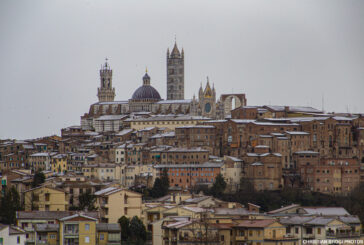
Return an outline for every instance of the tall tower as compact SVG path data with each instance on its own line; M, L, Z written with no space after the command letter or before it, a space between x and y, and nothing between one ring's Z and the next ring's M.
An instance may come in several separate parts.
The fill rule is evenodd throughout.
M115 88L112 87L112 71L110 67L107 62L106 58L105 64L101 66L100 73L100 87L98 88L98 92L97 97L98 95L99 102L109 102L114 101L115 93Z
M178 50L176 42L175 43L173 49L171 53L170 53L168 48L167 50L167 100L183 100L184 98L184 52L183 47L181 52Z

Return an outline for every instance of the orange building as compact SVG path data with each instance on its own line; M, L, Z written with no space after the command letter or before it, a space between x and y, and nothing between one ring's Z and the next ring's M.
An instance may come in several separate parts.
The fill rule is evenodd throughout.
M216 177L220 172L223 165L222 163L213 163L207 162L202 164L182 164L160 165L156 165L155 167L157 171L157 177L161 176L165 168L167 169L170 185L171 186L190 188L194 186L199 184L206 185L210 185L214 182Z

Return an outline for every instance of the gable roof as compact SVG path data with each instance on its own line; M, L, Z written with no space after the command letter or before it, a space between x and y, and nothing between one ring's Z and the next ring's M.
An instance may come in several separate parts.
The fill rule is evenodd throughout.
M74 211L17 211L16 214L16 218L19 219L28 219L43 220L41 219L50 220L54 220L59 219L70 216L78 212ZM93 212L85 212L83 213L89 217L91 217L97 219L99 218L99 213L95 211Z
M289 210L293 208L297 208L301 206L298 204L293 204L283 207L280 208L275 210L269 211L268 214L274 214L283 213L285 211Z
M260 219L256 220L245 220L236 225L235 227L242 227L259 228L263 228L268 226L273 223L278 222L277 220L273 219Z
M75 214L70 216L64 217L58 220L63 221L65 221L80 217L91 220L96 221L98 220L92 217L87 216L81 213L77 213Z
M316 215L331 216L350 215L345 208L341 207L303 207L299 208L299 210L306 214L311 215Z

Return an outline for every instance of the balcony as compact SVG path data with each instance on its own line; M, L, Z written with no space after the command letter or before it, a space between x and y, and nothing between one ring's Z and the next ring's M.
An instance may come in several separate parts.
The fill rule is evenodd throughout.
M326 232L326 238L349 238L360 237L360 232L341 232L337 233L333 232Z
M79 232L79 230L78 225L66 225L64 231L64 235L67 236L77 236Z
M211 235L213 236L203 237L199 237L183 236L179 236L179 242L208 242L210 244L215 242L219 242L219 237L215 235Z
M243 241L248 240L247 236L236 236L236 241Z

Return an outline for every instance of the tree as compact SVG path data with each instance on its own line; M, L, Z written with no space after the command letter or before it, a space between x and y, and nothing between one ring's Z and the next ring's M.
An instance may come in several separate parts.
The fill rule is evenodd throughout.
M0 223L9 224L15 224L16 220L16 211L21 210L20 199L20 198L19 194L15 188L15 187L10 188L12 189L6 189L4 195L1 197L0 202Z
M161 178L162 183L164 187L164 190L166 193L167 194L169 186L170 186L168 175L167 168L164 168L163 171Z
M141 220L136 216L135 216L131 219L130 223L129 228L131 238L133 242L136 242L136 244L144 244L147 238L147 235L146 228Z
M86 210L91 211L96 210L94 204L96 200L96 199L95 195L94 195L89 192L85 192L79 196L79 210L83 210L88 209Z
M218 197L222 195L227 185L227 184L224 179L222 175L220 174L218 174L215 179L215 181L213 185L210 190L211 194L215 197Z
M42 171L38 171L34 174L33 178L32 187L34 188L39 186L45 182L45 176L43 172Z
M128 217L123 216L117 221L120 225L121 231L121 238L122 244L135 244L140 245L145 244L145 243L147 239L147 233L146 228L141 220L136 216L134 216L130 221Z
M123 217L119 218L118 223L120 224L121 232L121 241L127 241L129 237L129 223L130 223L128 218L125 216L121 216Z
M167 169L165 168L162 173L161 178L156 178L153 187L150 191L150 195L154 198L158 198L164 196L168 194L169 184L169 180L168 176Z
M250 193L248 194L255 192L254 184L248 179L246 178L241 178L240 183L239 191L245 193Z

